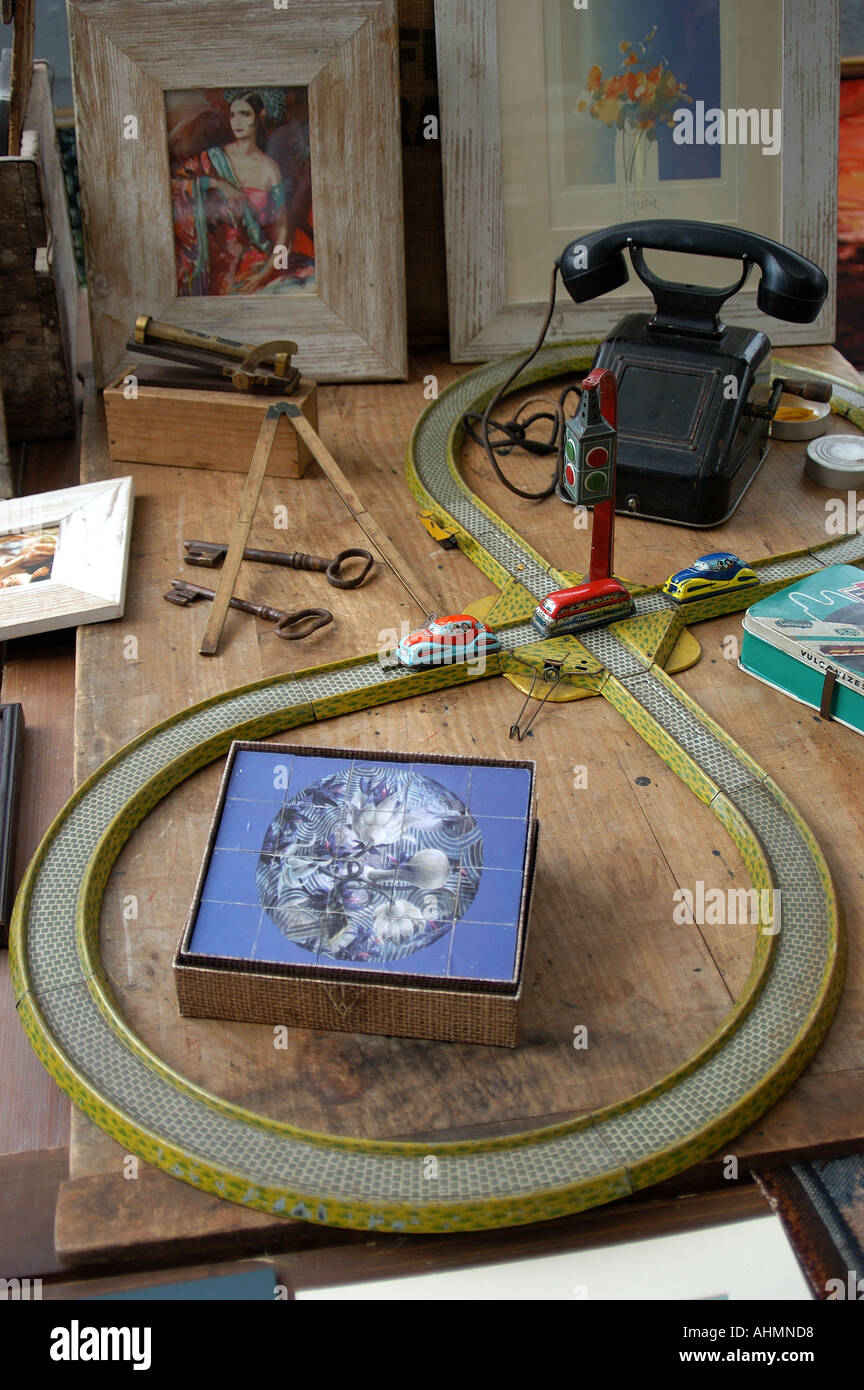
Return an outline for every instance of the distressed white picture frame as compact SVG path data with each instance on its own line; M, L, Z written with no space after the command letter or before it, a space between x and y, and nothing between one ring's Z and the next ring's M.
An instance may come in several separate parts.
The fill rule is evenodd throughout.
M407 373L407 355L396 0L280 0L280 4L216 0L68 0L81 196L96 384L101 387L117 373L138 314L246 342L289 338L299 345L295 363L304 375L320 381L403 379ZM177 297L165 91L240 85L308 87L315 238L316 289L308 294Z
M497 0L435 0L440 105L451 357L454 362L484 361L533 346L547 306L543 301L508 302L506 289L505 208L502 167ZM774 238L816 262L829 278L829 293L819 317L811 324L793 324L764 315L756 307L757 271L753 271L746 287L724 306L723 317L728 323L762 329L776 345L833 342L835 330L839 52L839 0L813 6L810 0L783 0L781 47L783 136L780 223ZM624 314L651 308L651 297L630 272L634 293L603 297L577 307L561 289L547 340L605 336ZM588 225L561 232L559 252L581 232L595 229ZM522 0L537 13L537 26L543 26L543 0ZM546 92L538 92L537 101L545 105ZM729 282L737 278L732 262Z
M58 539L50 577L20 587L0 590L0 640L120 617L124 610L133 503L133 479L125 477L0 502L0 538L15 532L58 528Z

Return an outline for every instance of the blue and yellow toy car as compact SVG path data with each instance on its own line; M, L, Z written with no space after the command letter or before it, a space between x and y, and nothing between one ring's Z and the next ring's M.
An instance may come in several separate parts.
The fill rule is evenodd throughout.
M732 552L713 552L704 555L695 560L691 566L677 572L668 578L663 586L663 592L680 605L700 599L759 584L759 580L755 571Z

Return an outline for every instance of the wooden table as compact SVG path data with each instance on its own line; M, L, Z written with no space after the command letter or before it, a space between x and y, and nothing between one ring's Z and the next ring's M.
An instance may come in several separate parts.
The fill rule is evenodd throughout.
M193 776L150 815L121 854L106 890L102 921L103 958L122 1008L138 1032L175 1069L220 1095L312 1129L368 1136L441 1139L512 1132L594 1109L649 1085L685 1060L716 1027L745 981L754 945L751 926L678 926L672 919L676 887L748 885L738 853L708 813L632 730L598 699L544 709L521 752L538 761L542 832L519 1049L507 1050L296 1030L287 1051L274 1051L270 1028L178 1018L170 963L191 898L222 765ZM729 1149L739 1159L741 1182L723 1184L720 1159L624 1204L526 1230L408 1242L280 1222L209 1197L143 1166L131 1182L126 1154L76 1110L72 1116L69 1177L59 1191L56 1232L58 1255L75 1263L281 1248L293 1281L369 1276L370 1248L380 1269L427 1267L429 1261L499 1258L687 1221L756 1210L748 1167L837 1152L864 1143L864 1091L856 1009L864 974L857 945L864 881L847 846L859 843L864 815L855 792L859 738L742 675L732 658L741 618L718 619L696 629L704 655L679 681L776 779L809 821L826 854L845 910L852 946L846 995L827 1040L809 1069L783 1100ZM244 564L236 592L281 607L332 606L337 621L301 644L283 643L259 620L232 611L216 659L196 654L206 611L170 607L160 596L180 573L184 537L227 538L242 486L240 475L110 463L99 408L85 416L81 481L131 472L137 496L126 615L119 621L78 630L75 780L79 781L129 738L179 708L236 684L376 649L385 630L418 625L423 615L382 566L363 589L340 594L319 576ZM460 553L440 550L425 536L401 473L406 440L424 402L423 379L434 372L442 387L461 370L432 357L415 360L408 384L320 388L320 433L357 490L449 612L490 591L489 581ZM619 517L615 568L630 581L655 582L706 550L725 548L753 559L825 540L826 494L803 478L801 445L777 445L730 523L704 533ZM507 681L498 680L350 715L289 735L292 743L514 756L507 734L522 699ZM251 544L328 554L364 539L314 467L303 480L266 480ZM560 503L531 504L504 493L477 449L465 461L469 485L561 569L585 568L589 538ZM795 350L796 361L855 377L833 348ZM544 482L550 462L505 463L524 487ZM573 1049L574 1027L588 1026L588 1049Z

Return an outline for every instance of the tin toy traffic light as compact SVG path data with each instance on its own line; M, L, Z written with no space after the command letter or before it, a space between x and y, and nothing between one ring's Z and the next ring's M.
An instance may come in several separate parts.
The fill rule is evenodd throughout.
M563 488L566 495L578 505L593 505L591 551L589 581L613 577L613 563L617 437L617 383L613 372L605 368L595 368L583 379L579 411L565 426Z
M580 505L590 505L611 500L614 494L616 448L616 435L615 422L607 420L601 410L599 381L589 386L592 377L599 377L602 373L593 372L584 380L578 413L566 423L564 454L564 491L570 500Z
M617 411L617 384L612 370L597 367L583 380L578 414L566 424L563 445L563 490L570 500L582 505L593 504L590 560L588 573L574 586L548 593L536 609L531 623L545 636L561 636L621 621L634 612L634 602L626 587L614 577L615 474Z

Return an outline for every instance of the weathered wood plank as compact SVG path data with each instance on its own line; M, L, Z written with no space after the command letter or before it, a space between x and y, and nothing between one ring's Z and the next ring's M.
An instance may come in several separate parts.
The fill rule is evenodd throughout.
M45 1150L34 1149L25 1154L0 1155L0 1278L43 1278L62 1268L55 1252L54 1237L54 1215L58 1190L68 1171L68 1152L64 1146Z

